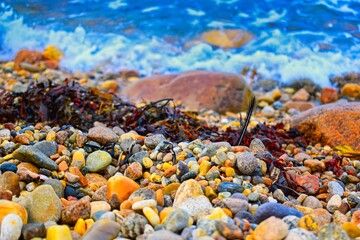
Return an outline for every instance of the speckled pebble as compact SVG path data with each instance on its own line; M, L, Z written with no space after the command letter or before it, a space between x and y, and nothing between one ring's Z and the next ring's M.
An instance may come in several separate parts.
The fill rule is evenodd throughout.
M97 150L88 155L86 159L86 166L90 172L97 172L105 169L110 164L112 159L111 155L107 152L101 150Z
M21 234L21 232L23 224L22 220L18 215L11 213L10 213L3 218L1 222L0 239L3 240L18 240Z
M328 202L326 207L329 212L332 213L333 213L340 208L341 204L341 197L338 195L333 195Z
M330 181L328 184L329 191L331 194L336 195L343 196L344 192L344 188L341 185L341 184L336 181Z
M236 162L238 170L243 174L246 175L251 175L255 170L258 166L258 162L253 153L247 152L239 152L237 156L237 162Z

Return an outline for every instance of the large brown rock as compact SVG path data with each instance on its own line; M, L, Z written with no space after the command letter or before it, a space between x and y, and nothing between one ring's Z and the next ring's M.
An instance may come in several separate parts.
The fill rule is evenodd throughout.
M125 97L134 102L144 101L156 101L165 98L172 98L177 102L179 101L183 104L190 110L211 109L221 113L228 111L235 112L243 111L247 110L252 94L245 81L239 75L201 71L195 71L178 74L153 76L141 79L135 82L124 89L122 93Z
M347 145L351 147L355 150L360 150L360 107L360 102L352 102L350 103L340 103L328 104L313 108L294 116L291 120L291 126L296 127L303 132L307 138L317 142L319 142L333 146Z

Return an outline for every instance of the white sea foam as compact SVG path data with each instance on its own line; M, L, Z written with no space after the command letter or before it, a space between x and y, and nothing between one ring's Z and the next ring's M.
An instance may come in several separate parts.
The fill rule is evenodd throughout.
M155 11L160 9L160 7L156 6L152 7L146 8L142 10L143 13Z
M197 17L205 16L206 13L204 11L191 9L192 8L187 8L186 10L189 15L194 16L199 16Z
M283 18L286 14L287 12L288 11L284 10L280 13L276 12L275 10L271 10L268 14L268 16L263 18L257 18L256 21L253 22L253 25L258 26L268 23L274 22L279 20Z
M113 9L117 9L128 5L127 4L124 0L115 0L111 2L108 5L109 8Z

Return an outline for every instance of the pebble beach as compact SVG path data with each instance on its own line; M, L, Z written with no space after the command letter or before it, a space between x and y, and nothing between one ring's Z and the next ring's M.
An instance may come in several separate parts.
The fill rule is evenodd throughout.
M69 102L58 100L37 109L39 115L31 117L26 115L32 106L24 105L26 97L32 96L29 89L38 89L37 96L45 96L49 89L60 91L56 86L83 87L84 91L108 99L134 82L141 81L135 71L116 74L92 73L69 73L62 70L55 70L57 57L45 62L3 62L0 71L1 116L0 131L0 240L33 239L60 240L81 239L194 239L198 240L217 239L277 240L348 239L360 239L360 152L358 131L360 87L357 73L335 78L336 87L320 87L308 82L284 86L269 81L258 81L248 85L257 99L244 139L239 145L231 141L231 134L238 133L245 122L240 120L246 113L219 112L209 109L202 109L194 116L183 107L178 114L185 114L188 128L183 128L185 134L166 135L173 128L178 130L185 126L167 125L154 117L137 119L136 126L128 124L134 114L157 114L144 107L141 113L136 111L146 103L140 104L120 119L116 114L108 122L101 115L95 97L81 111L76 107L77 100L73 97L70 109L61 105ZM81 122L70 118L57 122L51 119L53 109L63 109L65 116L78 116L80 111ZM313 117L321 125L319 129L301 131ZM200 129L217 131L204 137ZM321 133L322 138L317 137L317 131L325 130L330 136ZM158 126L167 126L162 135ZM299 131L292 130L294 124Z

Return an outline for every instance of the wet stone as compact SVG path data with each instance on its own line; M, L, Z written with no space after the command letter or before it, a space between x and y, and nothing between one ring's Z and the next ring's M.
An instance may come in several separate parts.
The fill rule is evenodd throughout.
M132 155L131 156L129 159L129 163L136 162L142 163L142 159L146 157L149 157L149 154L145 151L140 151L142 152L138 152Z
M193 171L190 171L186 173L181 177L180 181L183 182L187 180L196 178L197 174L197 173Z
M189 169L187 165L183 161L179 161L177 165L177 174L180 179L184 174L185 174L190 171L189 170Z
M88 155L86 159L86 166L90 172L97 172L105 169L110 164L112 159L111 155L107 152L101 150L97 150Z
M145 225L149 223L148 222L147 219L143 216L139 214L135 213L133 213L125 217L121 226L121 230L125 237L130 238L135 238L140 235L144 233Z
M61 214L61 221L66 224L69 225L74 225L79 218L81 218L86 219L90 217L91 210L90 199L90 198L91 197L87 196L79 200L64 208Z
M78 193L77 195L76 189L72 187L67 185L64 190L64 194L65 198L69 197L69 196L73 197L77 197Z
M58 148L58 144L54 141L39 141L41 142L37 142L34 146L35 147L45 154L46 156L50 157L50 156L55 154L56 153Z
M249 221L250 223L254 223L255 221L255 219L253 215L247 211L240 211L236 213L235 216L237 218L241 219L245 219Z
M0 190L8 190L12 192L12 194L18 196L20 192L20 188L19 183L20 179L18 175L16 173L9 171L8 171L0 175Z
M25 240L30 240L37 237L38 238L45 238L46 236L46 229L43 223L31 223L29 224L25 224L22 229L22 236L24 239Z
M231 193L240 192L240 193L244 191L244 187L241 185L236 183L230 182L221 182L218 186L218 191L221 192L229 192Z
M268 202L270 203L265 203L259 206L256 211L254 215L255 218L257 223L261 222L266 219L272 216L279 218L281 218L285 217L289 215L293 215L298 217L302 217L304 215L299 211L297 210L278 203L272 203Z
M1 173L4 173L8 171L16 173L17 169L17 166L15 164L11 163L10 163L4 162L6 163L1 164L0 169Z
M133 201L131 200L139 199L143 200L154 199L155 201L156 197L155 191L149 188L141 188L135 191L129 196L128 200Z

